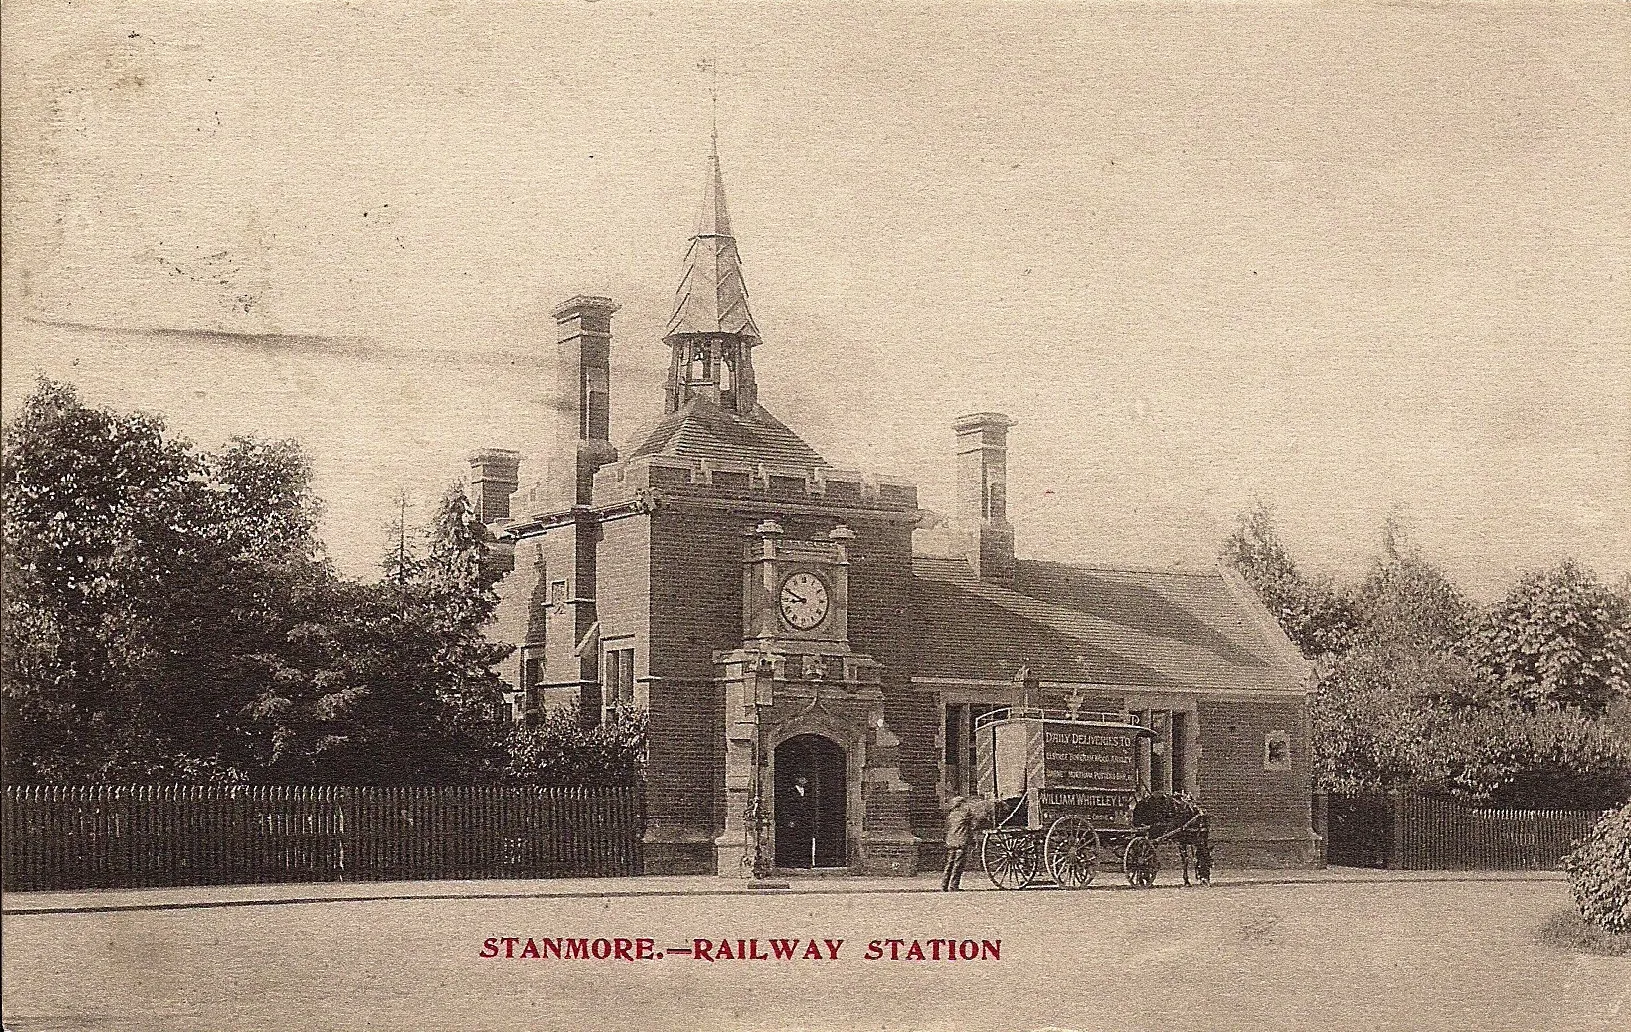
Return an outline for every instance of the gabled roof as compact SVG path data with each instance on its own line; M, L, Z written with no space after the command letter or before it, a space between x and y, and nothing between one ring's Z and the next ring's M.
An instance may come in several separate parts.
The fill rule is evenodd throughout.
M1012 588L977 580L964 559L914 559L912 618L917 676L979 680L1010 680L1022 665L1046 680L1162 688L1241 688L1298 691L1306 689L1308 666L1261 606L1221 572L1188 574L1083 568L1060 563L1019 560Z
M626 457L630 459L659 455L799 467L807 469L831 467L810 445L760 405L749 415L741 415L723 408L707 398L698 396L676 412L667 415L640 438Z
M684 260L683 273L664 338L688 334L732 334L754 342L761 338L748 306L748 296L736 242L732 234L715 137L711 148L702 208Z

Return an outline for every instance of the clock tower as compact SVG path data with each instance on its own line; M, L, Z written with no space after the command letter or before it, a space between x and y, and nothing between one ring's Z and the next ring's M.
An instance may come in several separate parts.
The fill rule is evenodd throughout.
M840 522L805 539L792 539L777 520L770 517L753 528L743 552L742 648L715 655L726 706L725 828L715 843L720 874L763 874L776 865L841 866L881 873L914 869L916 845L904 804L909 787L899 778L898 739L884 721L884 672L878 660L853 648L849 639L849 553L856 534Z

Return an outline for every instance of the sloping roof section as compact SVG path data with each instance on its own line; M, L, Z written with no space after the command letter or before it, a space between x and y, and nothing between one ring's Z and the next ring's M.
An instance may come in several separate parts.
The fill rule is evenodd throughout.
M762 339L748 307L748 295L736 242L732 235L716 140L711 148L703 202L694 234L685 256L682 277L664 338L688 334L733 334L754 342Z
M1213 688L1303 691L1307 684L1307 664L1278 630L1267 613L1220 572L1191 574L1093 569L1058 563L1019 560L1012 589L976 579L963 559L918 559L914 560L913 621L917 675L953 679L1010 680L1023 665L1047 680L1146 687L1156 689Z
M831 467L812 447L760 405L749 415L744 416L725 409L705 397L695 397L681 410L668 415L638 439L638 443L626 456L630 459L659 455L722 461L748 462L813 469Z

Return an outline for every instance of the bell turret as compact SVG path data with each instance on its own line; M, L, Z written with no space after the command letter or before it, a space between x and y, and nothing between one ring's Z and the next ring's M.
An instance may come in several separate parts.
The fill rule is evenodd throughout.
M758 403L751 352L761 339L748 305L748 295L726 202L716 136L710 150L702 208L684 260L684 269L664 339L672 351L666 388L665 413L677 412L695 397L702 396L725 409L745 416L753 413Z

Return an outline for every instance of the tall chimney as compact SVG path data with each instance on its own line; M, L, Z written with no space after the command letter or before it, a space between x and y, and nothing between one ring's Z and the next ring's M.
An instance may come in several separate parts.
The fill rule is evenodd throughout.
M475 450L468 455L471 498L479 520L490 525L496 521L511 519L511 497L518 488L520 456L516 451L488 448Z
M557 323L557 394L558 418L550 470L550 501L563 508L591 504L593 473L616 458L616 451L609 442L610 418L610 369L611 317L620 307L609 298L579 295L564 302L550 312Z
M1008 430L1018 424L1002 413L977 413L959 417L953 423L957 452L957 503L954 522L967 537L970 563L978 577L1001 584L1012 585L1015 566L1015 535L1006 510L1006 443Z

